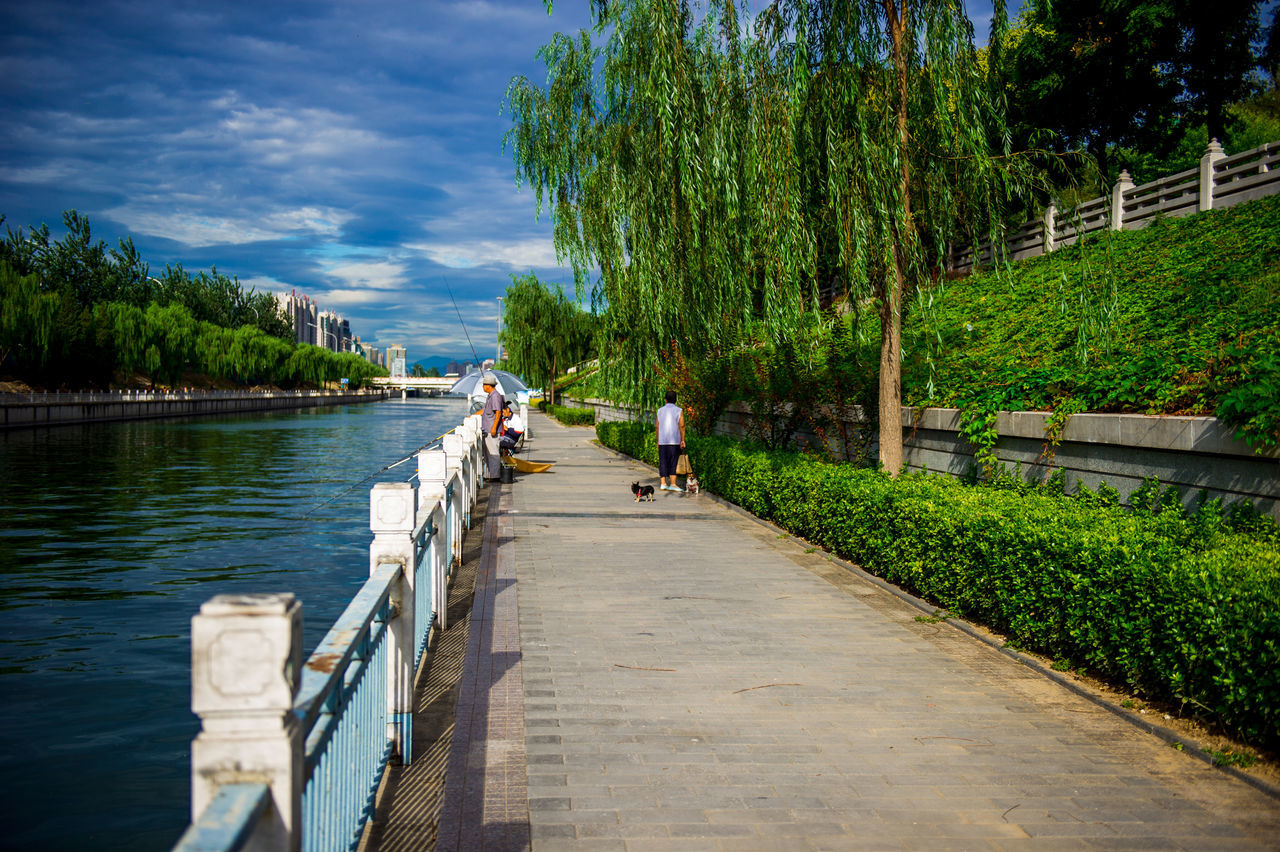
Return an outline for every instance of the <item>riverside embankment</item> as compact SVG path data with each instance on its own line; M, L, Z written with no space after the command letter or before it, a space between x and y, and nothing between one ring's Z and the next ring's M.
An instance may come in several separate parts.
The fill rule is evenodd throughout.
M0 393L0 429L9 429L161 418L246 413L378 401L389 397L390 391L382 389L343 391L222 391L218 390L85 392L25 393Z

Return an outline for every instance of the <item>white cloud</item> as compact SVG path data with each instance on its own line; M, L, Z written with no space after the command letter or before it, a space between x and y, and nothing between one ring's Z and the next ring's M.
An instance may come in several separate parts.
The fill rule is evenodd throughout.
M315 297L318 304L328 307L347 307L363 305L380 305L386 302L387 296L385 291L366 289L333 289L317 292Z
M328 275L341 281L354 291L367 289L379 291L401 290L407 282L405 265L399 261L389 260L379 261L347 260L349 261L323 261L322 266ZM385 293L379 297L386 299Z
M77 169L69 163L62 161L52 161L38 166L25 168L0 168L0 181L7 181L24 184L50 184L65 180L77 174Z
M293 209L283 209L258 215L246 213L236 216L205 216L195 213L176 213L127 204L103 211L105 215L135 232L170 239L189 246L236 245L303 235L334 235L352 215L342 211L311 206Z
M428 243L408 246L423 252L433 261L448 268L463 269L478 267L498 267L518 271L559 267L552 241L549 237L536 237L509 241L484 239L438 244Z
M311 108L302 109L262 108L254 104L230 109L229 116L220 121L220 128L238 140L240 146L264 164L276 166L316 159L346 158L387 143L376 133L349 125L353 119L327 109ZM225 98L220 98L216 103L225 104Z

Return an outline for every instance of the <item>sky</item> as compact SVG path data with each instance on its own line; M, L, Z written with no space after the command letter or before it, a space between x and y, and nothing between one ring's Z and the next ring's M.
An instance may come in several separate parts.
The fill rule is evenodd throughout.
M48 224L55 237L63 235L62 213L73 209L88 217L96 241L131 237L154 274L178 262L191 271L214 268L261 292L298 291L349 320L354 335L375 346L404 345L410 361L495 355L499 301L514 274L533 272L543 281L570 283L573 275L556 261L549 215L536 216L534 193L516 186L514 163L502 143L511 119L503 110L504 91L514 76L544 83L547 73L535 53L556 31L573 32L590 24L587 0L558 0L550 17L542 0L465 0L461 2L368 0L5 0L0 6L0 209L8 229ZM970 0L968 10L985 41L991 0Z

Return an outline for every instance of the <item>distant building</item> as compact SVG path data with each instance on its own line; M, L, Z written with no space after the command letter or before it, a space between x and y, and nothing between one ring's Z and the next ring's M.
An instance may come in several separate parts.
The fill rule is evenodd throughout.
M447 364L444 372L446 377L461 377L466 375L471 372L475 371L479 368L473 362L465 361L462 362L452 361Z
M349 322L336 312L320 309L314 299L294 290L287 293L277 293L275 297L280 309L293 325L295 342L321 346L336 352L354 351L353 342Z
M317 344L334 352L345 352L342 331L342 327L345 322L338 314L330 311L321 311L318 316L318 337Z
M390 371L390 375L394 377L402 377L406 375L406 348L398 344L392 344L386 348L386 365Z

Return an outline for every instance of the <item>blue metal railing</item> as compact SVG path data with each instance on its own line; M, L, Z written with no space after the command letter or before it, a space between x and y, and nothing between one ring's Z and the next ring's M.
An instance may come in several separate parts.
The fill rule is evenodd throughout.
M401 566L387 563L376 570L309 658L295 706L305 738L302 849L314 852L356 848L362 827L371 814L376 787L390 755L391 744L387 737L387 629L390 618L389 596Z
M222 786L197 823L191 824L180 840L177 848L187 852L240 852L245 849L258 823L271 804L270 787L265 783L241 783Z
M436 602L433 580L433 568L436 555L436 540L435 513L431 512L415 532L415 614L430 613L430 618L424 628L415 629L414 670L419 666L427 649L432 625L436 618L435 606Z
M294 621L294 634L283 665L266 664L273 650L265 646L256 677L270 681L281 676L295 684L296 692L286 692L284 704L269 704L275 687L254 682L243 694L269 696L262 708L278 707L287 718L292 694L292 721L277 734L302 774L266 759L259 743L233 758L231 776L268 782L245 784L228 780L197 799L193 780L193 800L207 802L174 852L231 852L248 846L326 852L355 849L374 810L377 788L388 763L398 755L404 764L412 762L412 679L428 650L433 625L446 626L448 580L461 560L461 542L478 481L479 424L467 422L462 428L469 443L454 443L460 453L428 452L419 455L420 470L431 469L430 490L413 490L409 483L378 485L371 494L371 529L375 531L370 576L295 677L300 661L301 615L291 596L256 596L253 615ZM230 635L282 629L277 622L264 620L261 627L238 622L219 629L218 618L238 618L240 601L216 598L201 609L202 636L226 629ZM241 667L239 657L220 664L214 659L217 643L206 640L198 649L193 621L193 657L208 666L199 681L202 697L208 694L207 678L222 679ZM206 697L207 712L221 717L250 708ZM207 770L199 767L193 750L193 779ZM226 683L218 682L213 692L221 695ZM193 667L193 697L198 687ZM207 723L200 737L211 736ZM231 730L221 721L216 730Z

